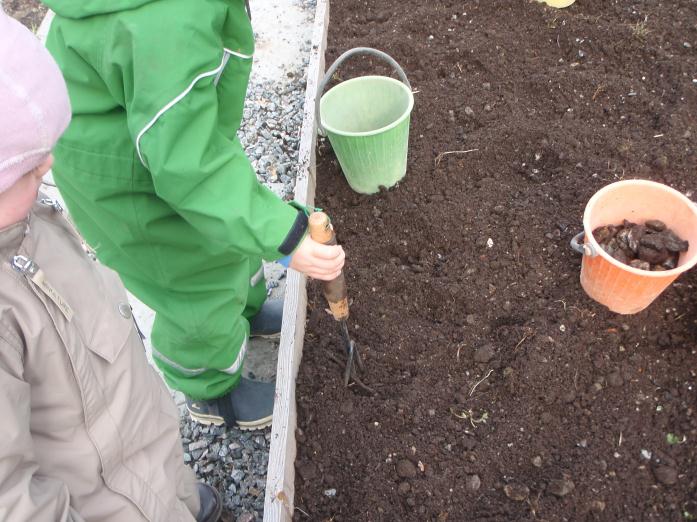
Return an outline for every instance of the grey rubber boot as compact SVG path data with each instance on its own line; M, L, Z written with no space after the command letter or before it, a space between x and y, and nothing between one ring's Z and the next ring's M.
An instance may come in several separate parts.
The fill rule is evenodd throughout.
M199 482L197 483L197 487L200 499L200 507L198 515L196 517L196 522L217 522L222 514L223 505L221 497L218 491L207 484Z
M271 425L275 393L275 382L261 382L241 377L238 385L225 395L216 399L206 400L194 400L187 398L186 402L188 410L193 420L203 424L236 426L243 430L254 430L263 428Z
M256 337L275 338L279 337L281 332L283 311L284 299L265 300L260 310L250 321L250 337Z

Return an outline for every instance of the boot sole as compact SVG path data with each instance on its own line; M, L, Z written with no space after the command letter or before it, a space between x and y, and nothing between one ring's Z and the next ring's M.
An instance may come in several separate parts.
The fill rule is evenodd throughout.
M239 429L245 431L249 431L262 429L268 427L272 425L272 415L255 421L249 422L245 422L235 421Z
M250 431L262 429L272 425L272 415L258 420L247 422L236 421L237 428L243 431ZM220 426L225 424L224 418L215 416L202 414L196 414L187 408L191 419L200 424L205 425L209 425Z

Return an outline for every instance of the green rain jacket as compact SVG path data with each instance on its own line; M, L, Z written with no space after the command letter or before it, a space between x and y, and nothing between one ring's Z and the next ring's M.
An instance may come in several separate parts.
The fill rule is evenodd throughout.
M265 297L261 259L275 260L292 253L307 232L306 212L281 200L259 183L236 134L240 124L254 47L253 31L242 0L43 0L56 14L46 43L66 77L74 119L55 150L54 176L76 224L101 261L119 272L128 289L157 312L153 333L154 357L169 384L195 398L210 398L226 393L238 380L249 331L247 319L257 312Z

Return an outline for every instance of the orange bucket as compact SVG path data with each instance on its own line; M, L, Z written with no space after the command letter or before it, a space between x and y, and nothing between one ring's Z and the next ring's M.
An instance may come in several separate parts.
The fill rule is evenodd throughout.
M582 287L589 296L614 312L622 314L634 314L644 309L660 295L662 291L681 274L697 264L697 206L681 193L663 184L644 180L627 180L610 184L599 191L590 199L585 209L583 221L584 231L572 239L571 247L583 254L580 279ZM688 251L681 254L676 268L664 271L646 271L631 267L613 258L602 249L592 234L597 227L612 224L621 224L624 219L641 224L651 219L660 219L680 237L689 242ZM585 243L579 243L584 235Z

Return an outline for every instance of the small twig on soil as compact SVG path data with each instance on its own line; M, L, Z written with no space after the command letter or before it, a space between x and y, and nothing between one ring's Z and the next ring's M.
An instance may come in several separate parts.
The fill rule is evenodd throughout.
M307 517L310 518L310 515L300 508L296 506L295 505L294 509L301 512L303 514Z
M517 344L514 349L514 352L522 345L524 341L533 336L535 332L533 331L531 332L526 332L522 338Z
M479 151L478 147L477 149L462 150L446 151L439 154L437 156L435 159L435 166L437 167L440 163L443 157L447 155L454 154L465 154L477 151Z
M581 317L582 318L586 318L585 317L587 313L590 318L595 317L595 313L589 310L583 309L580 308L574 305L573 305L569 307L571 308L569 309L575 310L578 312Z
M618 443L618 447L620 447L623 441L623 436L622 432L620 432L619 437Z
M598 87L592 97L592 101L595 101L599 96L605 92L606 88L604 84L599 86Z
M465 343L460 343L458 346L456 355L456 359L459 363L460 355L460 351L464 344Z
M471 397L478 385L482 383L484 381L490 376L493 371L493 369L490 369L488 373L479 381L474 385L470 391L469 396L470 397Z

